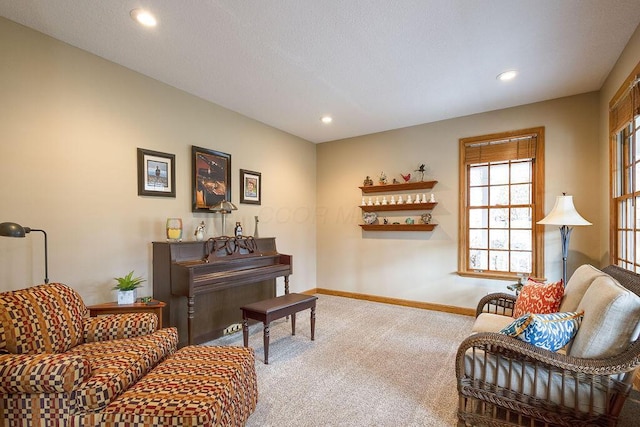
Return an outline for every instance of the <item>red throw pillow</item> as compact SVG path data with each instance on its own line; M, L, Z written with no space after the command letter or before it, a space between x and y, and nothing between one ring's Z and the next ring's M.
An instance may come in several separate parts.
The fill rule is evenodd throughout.
M554 313L558 311L564 292L564 288L562 280L554 283L545 284L530 280L523 286L519 295L516 300L515 304L513 317L517 318L525 314L533 313L534 314L543 314Z

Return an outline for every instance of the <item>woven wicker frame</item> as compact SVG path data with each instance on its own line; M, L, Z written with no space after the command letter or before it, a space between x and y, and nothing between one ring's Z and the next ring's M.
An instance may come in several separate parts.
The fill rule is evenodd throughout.
M635 372L640 365L640 339L630 344L622 353L604 359L581 359L545 350L508 336L496 333L477 333L464 340L459 347L456 358L456 373L459 398L458 425L507 426L615 426L620 412L629 393ZM486 295L479 303L476 313L487 312L508 315L512 314L516 296L504 293ZM640 296L640 276L616 266L609 266L602 270L613 277L628 289ZM508 386L500 386L497 379L484 368L488 365L487 360L499 361L509 374L514 373ZM528 391L521 376L515 377L515 373L525 369L532 371L535 381L528 385ZM563 397L559 401L551 398L551 391L547 385L554 377L556 389L561 388ZM474 366L484 367L479 369L470 369L471 373L465 373L465 355L468 351Z

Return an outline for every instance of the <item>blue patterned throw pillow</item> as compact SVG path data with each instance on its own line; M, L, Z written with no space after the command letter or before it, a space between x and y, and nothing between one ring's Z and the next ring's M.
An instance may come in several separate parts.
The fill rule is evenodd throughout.
M520 317L510 324L498 332L516 338L539 347L552 351L556 351L565 346L576 334L583 316L584 312L570 312L543 314L527 314Z

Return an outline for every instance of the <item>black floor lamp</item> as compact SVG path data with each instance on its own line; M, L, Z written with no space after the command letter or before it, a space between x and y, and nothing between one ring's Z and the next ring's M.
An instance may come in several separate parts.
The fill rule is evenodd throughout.
M0 236L11 237L18 237L23 238L27 234L33 231L43 232L44 236L44 248L45 270L45 275L44 282L47 283L49 282L48 273L48 258L47 239L47 235L45 231L40 229L36 229L28 227L23 227L16 223L8 222L0 223Z
M561 239L562 243L562 248L563 268L562 273L563 285L566 286L567 282L567 266L568 248L572 226L583 226L592 224L583 218L575 209L573 201L573 196L568 196L564 192L562 196L557 196L555 205L550 213L543 219L537 222L537 224L548 225L553 225L560 226Z

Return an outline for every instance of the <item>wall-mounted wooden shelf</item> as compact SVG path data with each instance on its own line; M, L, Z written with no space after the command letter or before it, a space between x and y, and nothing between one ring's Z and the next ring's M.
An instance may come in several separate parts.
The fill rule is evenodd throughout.
M423 210L430 210L434 208L437 204L437 202L429 202L425 203L411 203L379 205L364 205L359 207L365 212L393 211Z
M363 193L379 193L390 192L405 191L418 190L429 189L433 188L438 181L420 181L418 182L414 182L382 185L364 186L359 187Z
M376 224L370 225L364 224L360 224L360 228L361 226L364 231L431 231L435 228L437 224Z

